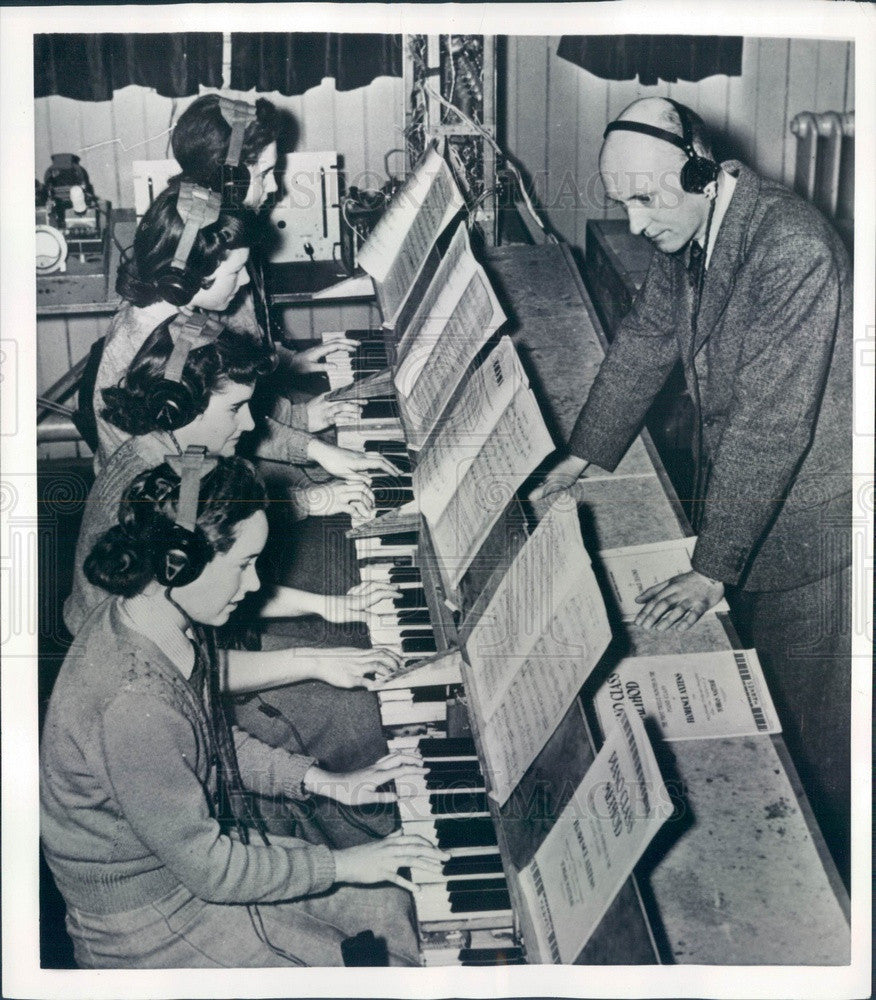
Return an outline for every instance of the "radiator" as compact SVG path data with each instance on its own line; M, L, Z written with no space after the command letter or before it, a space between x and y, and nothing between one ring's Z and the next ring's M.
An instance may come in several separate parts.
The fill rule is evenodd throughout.
M822 113L804 112L796 115L791 124L791 130L797 138L797 146L794 185L796 192L811 201L832 220L850 223L854 216L854 112L842 113L829 111Z

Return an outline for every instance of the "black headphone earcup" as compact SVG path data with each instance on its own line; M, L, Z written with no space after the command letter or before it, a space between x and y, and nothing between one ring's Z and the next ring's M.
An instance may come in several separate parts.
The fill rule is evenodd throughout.
M717 163L705 157L696 155L689 158L682 168L680 174L680 180L683 190L689 193L702 193L708 184L717 180L720 169Z
M191 391L182 383L162 378L148 393L146 402L150 417L156 428L165 431L173 431L185 426L193 421L197 415L195 404Z
M179 270L168 268L156 277L155 282L156 288L163 299L174 306L181 307L187 305L199 290L200 285L192 279L187 270Z
M196 580L212 557L212 550L202 530L198 526L193 532L177 524L168 523L167 528L154 540L152 556L154 573L157 581L167 587L183 587Z

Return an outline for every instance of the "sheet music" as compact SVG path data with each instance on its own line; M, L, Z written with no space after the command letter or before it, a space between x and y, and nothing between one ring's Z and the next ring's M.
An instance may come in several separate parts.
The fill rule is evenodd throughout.
M562 500L557 500L514 559L466 644L482 720L482 735L494 797L503 804L547 741L611 640L611 633L601 594L581 537L576 508Z
M655 833L672 812L672 806L639 715L622 709L594 763L531 861L520 873L520 882L534 922L542 954L555 963L571 963L582 950Z
M632 621L643 607L634 600L638 595L653 585L667 580L677 575L691 571L691 557L697 537L684 537L645 545L620 547L601 551L598 558L604 570L619 611L624 621ZM730 611L726 601L722 599L711 611Z
M466 226L461 222L449 247L399 345L395 382L406 425L408 445L416 449L422 447L476 354L498 328L504 324L506 317L482 268L472 255Z
M374 280L385 323L394 321L437 238L464 203L448 165L434 146L430 146L402 187L397 193L358 254L358 263Z
M414 470L414 492L430 527L443 578L451 590L456 588L483 541L526 477L553 449L553 444L512 343L504 337L472 377L441 430Z
M780 733L781 729L756 652L752 650L724 650L700 653L630 658L622 659L595 696L594 705L603 733L611 727L616 713L624 707L637 711L640 716L651 720L664 740L734 737Z

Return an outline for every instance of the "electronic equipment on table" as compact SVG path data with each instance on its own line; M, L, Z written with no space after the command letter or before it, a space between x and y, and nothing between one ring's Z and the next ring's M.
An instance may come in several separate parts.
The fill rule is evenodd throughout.
M59 305L102 300L106 296L109 265L109 243L111 235L111 205L96 196L87 173L74 154L52 154L52 164L45 173L43 182L35 182L35 266L37 274L38 306Z

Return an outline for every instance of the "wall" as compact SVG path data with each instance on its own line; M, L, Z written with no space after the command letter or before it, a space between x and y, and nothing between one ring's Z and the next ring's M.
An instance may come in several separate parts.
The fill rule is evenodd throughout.
M741 77L714 76L697 83L682 82L644 87L636 81L604 81L556 55L559 37L509 37L505 82L506 96L505 148L516 156L536 183L536 189L552 224L567 241L584 247L586 218L623 215L603 203L597 160L604 126L627 105L639 97L668 96L695 109L712 129L728 136L722 154L739 158L768 177L792 183L795 140L788 125L798 111L854 110L854 54L852 42L745 38Z
M172 100L143 87L130 86L116 92L110 102L81 102L55 95L35 101L35 169L41 179L54 152L77 152L97 194L120 207L133 207L132 162L136 159L162 159L170 156L170 126L195 98ZM403 91L401 78L383 77L356 91L336 92L332 79L298 97L264 94L293 117L298 128L297 150L334 150L343 156L347 183L377 188L385 181L384 155L402 142ZM41 318L38 325L37 382L39 392L51 386L86 353L92 342L105 333L110 319L99 317L51 318ZM297 334L308 338L326 330L375 326L376 319L367 306L323 307L316 310L290 309L286 323ZM53 444L40 447L41 458L88 452L84 445ZM403 168L401 156L390 159L389 168L399 174ZM223 90L229 97L253 97Z

